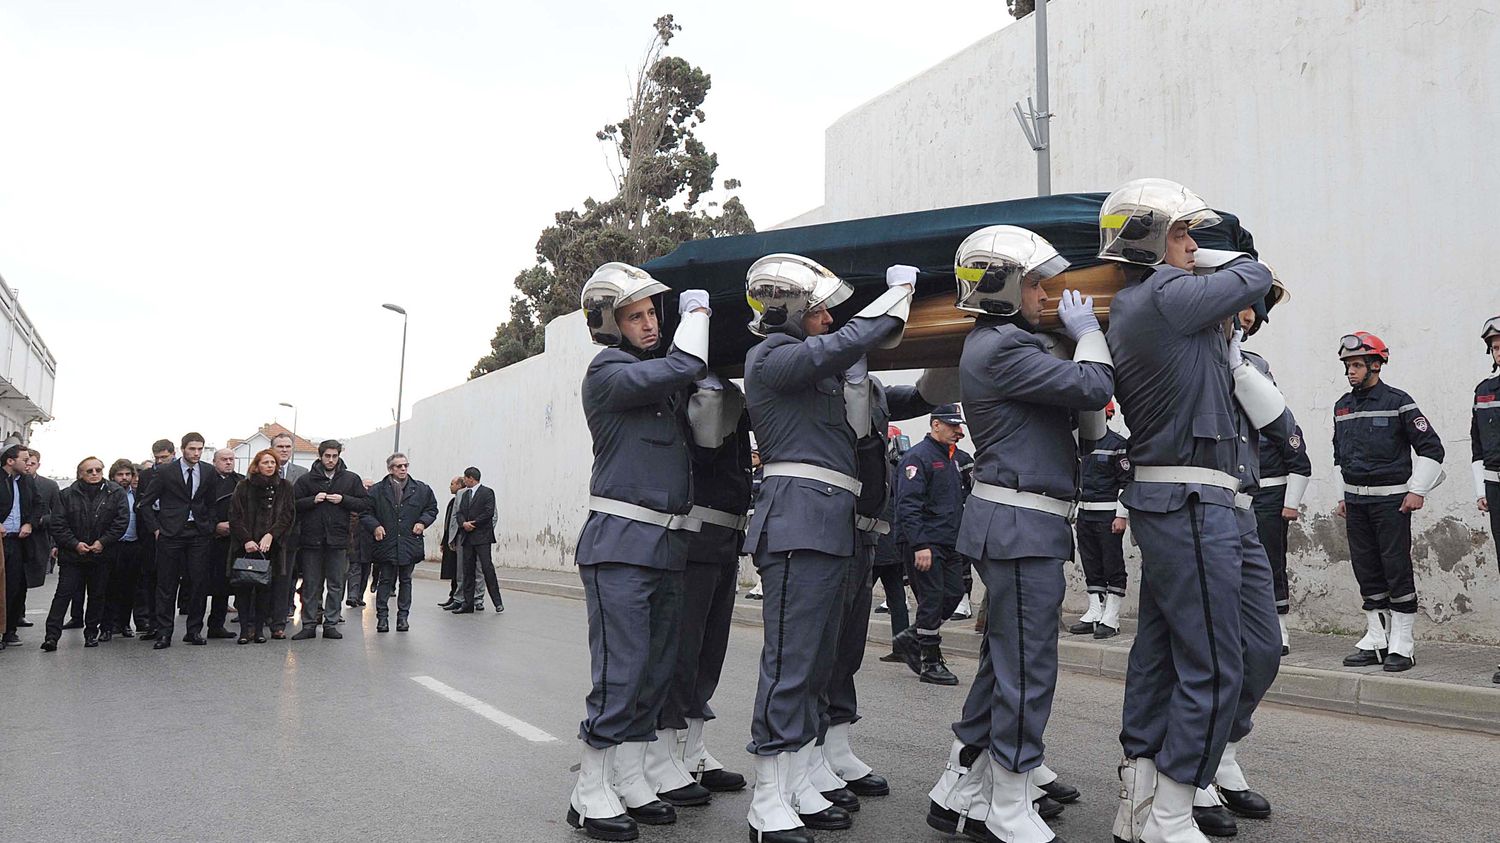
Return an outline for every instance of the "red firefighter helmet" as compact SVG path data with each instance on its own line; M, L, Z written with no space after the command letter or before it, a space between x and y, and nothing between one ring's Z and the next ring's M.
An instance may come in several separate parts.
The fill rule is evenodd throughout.
M1111 418L1116 414L1117 410L1115 401L1112 398L1107 404L1104 409L1107 418Z
M888 425L888 439L894 439L902 435L901 429L895 425Z
M1378 337L1368 332L1362 331L1356 331L1351 334L1345 335L1340 339L1339 358L1345 360L1352 358L1371 356L1378 357L1383 363L1388 363L1390 358L1388 346Z

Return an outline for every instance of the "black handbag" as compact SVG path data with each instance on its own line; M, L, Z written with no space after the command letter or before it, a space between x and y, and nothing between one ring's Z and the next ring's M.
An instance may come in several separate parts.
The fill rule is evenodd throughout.
M247 557L236 558L231 562L229 581L231 586L268 586L271 582L270 560L262 556L261 558Z

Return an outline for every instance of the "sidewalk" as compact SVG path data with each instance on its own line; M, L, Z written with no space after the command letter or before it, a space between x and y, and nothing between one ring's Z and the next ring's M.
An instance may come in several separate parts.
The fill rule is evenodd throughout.
M1500 734L1500 686L1489 681L1500 660L1500 647L1419 641L1416 667L1399 674L1387 674L1379 668L1342 668L1341 659L1354 650L1357 637L1292 631L1291 654L1283 659L1280 673L1267 698L1271 702L1415 723ZM1120 636L1102 641L1060 632L1059 661L1061 669L1123 680L1134 629L1134 620L1125 619ZM501 590L513 590L582 600L583 591L575 571L500 568ZM944 648L952 653L977 659L981 639L968 621L945 626ZM755 627L761 624L760 603L743 599L737 595L734 622ZM872 615L868 640L873 644L890 647L889 615ZM438 579L437 563L422 563L415 572L418 577Z

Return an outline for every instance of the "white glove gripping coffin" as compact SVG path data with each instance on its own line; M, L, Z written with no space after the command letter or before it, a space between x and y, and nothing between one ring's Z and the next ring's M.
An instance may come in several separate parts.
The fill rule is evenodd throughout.
M1246 413L1252 425L1259 430L1277 420L1286 409L1286 401L1273 382L1260 373L1253 365L1242 363L1232 371L1234 383L1234 397Z
M704 313L690 312L682 315L673 339L674 346L679 350L699 359L707 366L708 360L709 334L710 317Z
M912 291L904 286L889 287L883 294L857 313L853 318L874 318L885 315L894 316L903 323L902 329L881 343L880 347L886 349L898 347L904 335L904 328L909 316Z
M1425 497L1442 483L1446 478L1440 463L1427 457L1417 456L1414 461L1413 470L1408 483L1409 492Z

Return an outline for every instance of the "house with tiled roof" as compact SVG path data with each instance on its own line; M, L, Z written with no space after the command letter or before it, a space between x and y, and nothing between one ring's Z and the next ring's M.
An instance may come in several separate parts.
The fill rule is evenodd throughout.
M317 444L296 434L279 423L273 422L264 424L250 437L243 439L230 439L225 446L235 451L236 470L242 474L247 473L250 459L261 450L269 448L273 438L284 434L292 436L294 445L292 463L310 468L318 458Z

